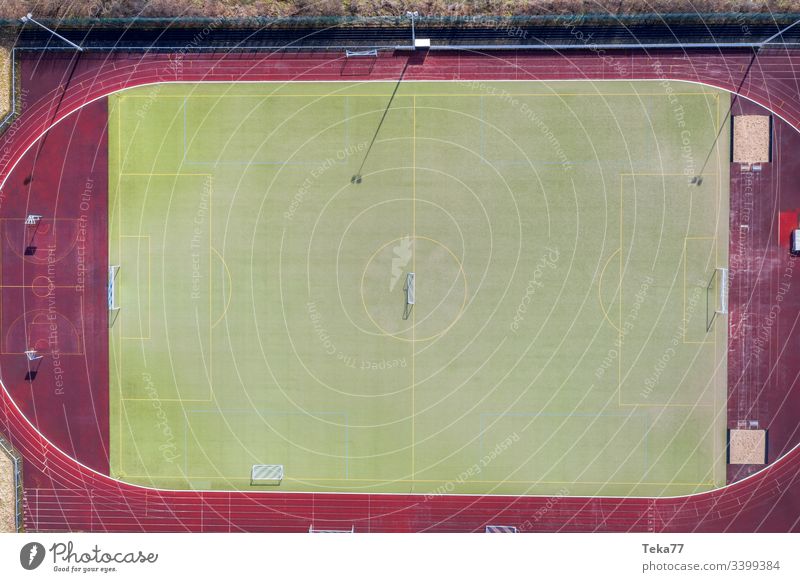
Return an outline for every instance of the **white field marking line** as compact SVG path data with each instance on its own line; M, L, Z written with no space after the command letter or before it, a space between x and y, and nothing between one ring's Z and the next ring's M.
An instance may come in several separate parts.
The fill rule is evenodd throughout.
M8 167L5 178L0 185L0 190L28 151L51 129L77 111L109 95L135 88L162 84L167 85L230 84L234 83L253 84L259 83L284 84L288 82L264 81L204 81L200 83L194 83L183 81L162 81L129 86L123 89L100 95L63 114L29 144L12 165ZM0 383L9 400L33 430L53 448L86 470L114 481L147 491L164 491L166 490L129 483L99 472L67 454L37 429L19 407L6 388L1 378ZM595 82L599 83L626 82L659 82L656 78L624 79L592 80L588 79L514 80L483 79L482 81L500 83L522 83ZM723 490L734 484L698 493L693 493L685 495L653 497L634 496L626 496L625 499L681 499L707 494L712 491ZM751 479L774 466L800 447L799 441L786 453L765 467L736 482L736 485ZM784 116L772 110L770 106L741 94L736 94L744 99L762 107L783 121L800 134L800 129L791 124ZM673 81L711 87L730 94L735 94L723 86L698 81L667 78ZM171 489L166 491L200 493L218 490L182 489ZM291 83L348 83L343 81L310 81L298 80ZM463 80L443 80L441 81L414 81L428 83L463 83ZM364 494L359 492L324 492L325 495L337 495ZM502 494L490 494L494 497L520 497L520 495ZM387 80L369 80L361 82L366 83L392 82ZM398 495L398 493L388 493L374 492L369 495ZM590 496L594 498L621 498L618 496ZM307 492L284 491L281 493L307 494ZM256 491L256 494L268 495L272 492ZM536 495L528 496L522 495L526 497L551 497L547 495ZM403 493L407 495L427 495L420 493ZM447 494L451 495L475 495L473 494Z

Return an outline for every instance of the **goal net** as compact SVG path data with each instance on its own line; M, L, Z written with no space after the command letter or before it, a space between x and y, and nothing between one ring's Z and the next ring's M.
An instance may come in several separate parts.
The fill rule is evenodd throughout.
M342 61L340 74L343 76L369 76L378 59L378 49L352 50L347 49L345 52L345 57Z
M314 524L309 525L309 533L355 533L355 529L353 524L349 529L343 529L321 528L315 528Z
M516 526L506 525L485 525L485 533L518 533L518 529Z
M346 58L369 57L377 57L378 53L377 49L370 49L366 50L346 50L345 52Z
M120 308L117 302L116 284L116 280L120 267L119 265L110 265L108 271L108 278L107 297L109 316L109 327L112 326L116 318Z
M706 288L706 332L710 331L718 314L724 315L728 313L728 268L716 268L712 274Z
M271 485L276 486L281 484L284 476L284 469L283 465L272 465L253 465L251 471L251 485Z
M405 298L405 304L403 316L404 321L408 319L415 303L415 273L409 272L406 277L406 282L404 286Z

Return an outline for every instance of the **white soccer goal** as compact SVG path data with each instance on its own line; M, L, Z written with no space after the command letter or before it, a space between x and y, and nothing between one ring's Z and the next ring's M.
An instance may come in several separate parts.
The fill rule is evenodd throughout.
M354 525L349 529L316 529L312 523L309 527L309 533L354 533Z
M415 273L411 272L407 273L406 282L404 286L405 298L405 305L403 315L404 320L408 319L415 304Z
M370 49L368 50L346 50L346 58L361 57L378 57L378 49Z
M26 217L24 225L29 226L34 226L38 224L41 220L42 219L42 215L34 214L30 214Z
M728 312L728 292L729 288L728 275L728 269L720 267L715 269L707 285L706 292L706 315L707 327L706 331L709 332L715 320L717 315L726 315Z
M280 485L284 476L284 469L283 465L253 465L251 471L251 485L255 486L264 485L268 485L275 486Z
M407 274L405 289L406 293L406 303L409 305L415 305L415 273L412 272Z
M44 357L34 349L29 349L24 352L27 360L27 372L25 376L25 381L33 381L38 374L38 370Z
M109 318L109 327L112 326L115 321L120 308L117 302L116 285L116 278L119 272L120 266L118 265L110 265L108 272L108 285L107 290Z
M516 526L506 525L485 525L485 533L518 533L518 529Z

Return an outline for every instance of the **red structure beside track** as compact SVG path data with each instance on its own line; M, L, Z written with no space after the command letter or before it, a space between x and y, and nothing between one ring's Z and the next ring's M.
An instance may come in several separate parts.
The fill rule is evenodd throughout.
M346 71L343 53L214 54L20 53L21 114L0 138L0 219L4 230L0 372L0 428L24 458L26 528L30 531L306 531L311 527L365 532L482 531L486 524L516 525L521 531L794 531L800 529L800 455L796 411L800 410L800 328L800 292L775 299L779 284L789 280L795 267L781 241L780 216L800 211L799 162L788 157L800 144L800 88L800 58L794 52L762 50L754 61L751 51L577 51L568 53L503 51L489 53L447 52L381 54L370 68ZM776 157L754 185L731 169L731 299L729 363L729 424L751 417L770 429L771 466L723 489L689 497L645 499L479 496L444 496L166 491L145 489L108 478L108 426L102 420L108 409L108 344L105 299L107 248L102 233L107 219L106 95L125 88L152 83L186 81L396 80L407 64L405 79L465 81L579 79L657 79L667 86L672 79L706 83L745 96L733 108L765 107L776 114ZM48 308L40 293L42 268L54 283L58 312L64 319L61 387L53 357L44 362L34 383L24 380L29 365L18 351L29 339L30 332L20 333L6 317ZM18 221L30 212L53 216L49 237L74 244L52 271L13 252L23 239ZM742 241L736 234L746 217L751 236ZM753 358L753 338L759 339L757 360ZM728 475L737 480L753 470Z

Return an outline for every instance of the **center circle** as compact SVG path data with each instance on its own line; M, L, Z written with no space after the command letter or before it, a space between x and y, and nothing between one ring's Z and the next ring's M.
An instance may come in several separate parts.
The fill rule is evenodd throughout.
M363 307L368 317L380 332L403 341L428 341L445 334L460 318L467 304L467 283L462 261L445 245L439 241L425 236L407 236L390 240L375 251L367 261L362 274L360 290ZM407 304L407 283L409 273L414 273L414 305Z

